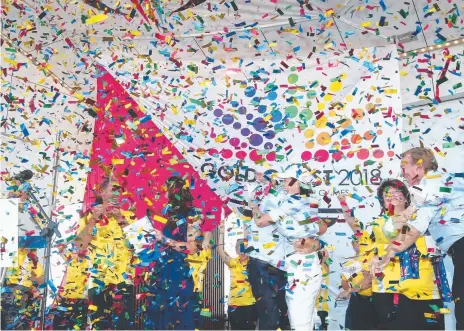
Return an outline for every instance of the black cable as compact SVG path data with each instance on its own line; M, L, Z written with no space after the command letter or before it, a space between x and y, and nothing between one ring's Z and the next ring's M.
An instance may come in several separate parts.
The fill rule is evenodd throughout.
M261 28L260 31L268 45L272 52L275 53L275 52L271 46L270 45L269 41L268 41L266 36L264 34Z
M346 44L339 28L336 21L335 16L333 18L334 23L339 34L342 40L345 45L345 49L347 49L347 44Z
M198 43L195 37L192 37L197 46L203 54L205 57L206 60L208 58L204 52L201 47Z

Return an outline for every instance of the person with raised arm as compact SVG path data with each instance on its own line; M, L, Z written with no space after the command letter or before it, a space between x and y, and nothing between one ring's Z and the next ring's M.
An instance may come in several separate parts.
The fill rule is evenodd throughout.
M197 253L202 246L202 234L200 228L201 214L197 213L193 205L193 199L188 181L180 176L172 176L166 180L166 186L168 203L163 210L163 215L166 219L163 229L154 231L161 257L155 260L154 270L149 279L149 290L150 296L147 296L146 309L144 316L144 328L158 330L176 329L189 330L201 328L200 307L200 298L194 287L194 282L188 260L188 256Z
M383 256L380 256L372 262L372 273L381 272L389 262L396 254L406 251L413 245L420 236L430 234L442 252L450 255L454 265L454 272L452 290L455 306L456 329L464 329L464 283L460 280L464 279L464 172L446 173L438 170L438 163L432 150L421 147L415 147L403 153L401 163L402 176L406 179L412 199L416 205L415 211L407 221L406 230L394 239L395 243L390 245ZM446 302L451 298L446 277L446 273L442 257L435 258L434 266L435 276L442 300ZM436 250L433 246L430 250Z
M133 283L132 252L123 230L127 226L135 220L131 212L120 210L121 196L123 189L114 178L107 178L98 187L97 198L91 209L84 213L80 221L76 237L73 241L70 249L71 255L64 286L60 291L61 298L58 303L58 314L54 319L55 329L62 329L74 328L75 324L63 315L74 316L82 316L83 312L81 305L85 296L82 292L88 290L88 311L92 328L104 329L130 330L135 328L134 321L135 309L134 311L135 295ZM86 266L89 277L85 277L80 269ZM85 326L87 318L84 316L81 320L81 326Z
M307 169L300 165L295 164L290 166L276 177L282 181L282 187L273 194L268 194L259 205L251 204L254 222L258 228L269 230L271 236L278 233L280 239L277 244L273 240L262 246L266 248L271 248L273 252L279 250L284 254L277 263L288 273L285 297L287 303L290 322L292 329L299 330L312 330L316 314L316 298L321 288L322 272L319 259L317 253L301 253L295 249L295 244L306 238L317 239L321 233L319 224L323 223L318 216L318 203L309 196L312 192L309 187L312 177ZM255 293L253 271L251 269L250 276L252 288L256 298L260 293ZM255 246L252 241L248 246Z
M345 328L351 330L371 330L375 328L375 313L372 303L372 276L369 271L370 259L372 256L372 241L369 233L363 225L353 216L353 210L349 208L347 201L347 195L340 194L336 196L340 202L345 221L349 225L353 232L352 243L356 256L351 259L344 264L342 274L342 285L343 291L339 293L339 298L344 299L349 299L349 302L345 317Z
M219 244L217 247L218 254L224 263L229 267L230 273L230 287L228 307L228 317L232 330L255 330L257 322L256 301L253 295L246 270L249 261L249 257L245 252L245 239L237 239L235 249L237 257L233 258L225 251L224 242L225 220L219 225Z
M434 272L433 260L429 253L425 236L419 236L409 248L391 258L382 270L374 270L372 284L373 296L373 305L376 312L376 319L377 327L384 329L427 330L444 330L444 316L441 310L443 306ZM408 189L402 181L395 179L385 179L377 189L377 197L382 208L381 214L372 224L374 255L371 260L373 266L378 256L384 256L391 246L395 246L408 228L407 223L415 209L410 197Z

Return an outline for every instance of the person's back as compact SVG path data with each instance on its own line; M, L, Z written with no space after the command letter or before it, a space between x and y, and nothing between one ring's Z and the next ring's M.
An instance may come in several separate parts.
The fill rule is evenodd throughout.
M64 257L66 260L66 270L61 284L58 288L55 306L51 309L51 314L53 318L53 330L68 330L77 327L80 329L87 329L87 324L88 302L87 297L89 274L89 260L84 256L80 256L77 254L67 253Z
M419 184L411 187L410 191L416 203L418 210L427 211L426 221L429 220L428 230L442 251L446 252L455 242L464 237L464 173L456 174L447 174L439 172L428 172ZM412 225L417 224L422 220L417 220L417 222L411 222Z
M282 245L285 253L284 266L288 276L285 296L288 309L288 314L292 328L298 330L312 329L316 314L315 303L322 279L322 272L317 252L309 253L297 251L294 245L299 240L318 238L319 232L318 203L310 198L311 190L308 183L309 179L305 169L300 169L299 165L293 165L287 168L285 172L278 175L282 182L282 187L278 190L275 198L270 201L264 200L259 207L252 210L256 213L255 222L261 226L275 228L285 238ZM305 310L305 314L301 314L301 310Z
M90 258L93 264L91 271L91 278L93 282L93 286L100 286L117 285L121 283L131 283L132 273L131 261L132 255L126 243L122 229L114 217L108 217L108 223L96 223L96 233L89 246Z

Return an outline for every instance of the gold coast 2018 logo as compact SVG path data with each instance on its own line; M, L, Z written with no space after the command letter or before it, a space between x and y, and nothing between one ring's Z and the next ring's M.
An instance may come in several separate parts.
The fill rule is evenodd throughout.
M354 169L331 169L317 170L313 172L314 179L314 183L325 184L323 185L351 186L379 185L382 180L381 174L381 170L377 168L365 169L360 170ZM239 183L251 183L256 181L256 170L246 166L232 165L234 166L226 165L218 166L213 163L205 163L200 167L201 173L211 178L227 182L232 181ZM273 173L278 171L270 169L266 171L266 175L271 178Z

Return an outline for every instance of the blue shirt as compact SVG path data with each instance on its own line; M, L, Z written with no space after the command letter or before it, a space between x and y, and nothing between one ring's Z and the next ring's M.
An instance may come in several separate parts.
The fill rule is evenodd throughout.
M411 194L418 208L416 218L407 222L423 234L428 230L440 249L445 253L457 241L464 237L464 173L451 173L447 174L438 172L428 172L418 185L410 188Z

